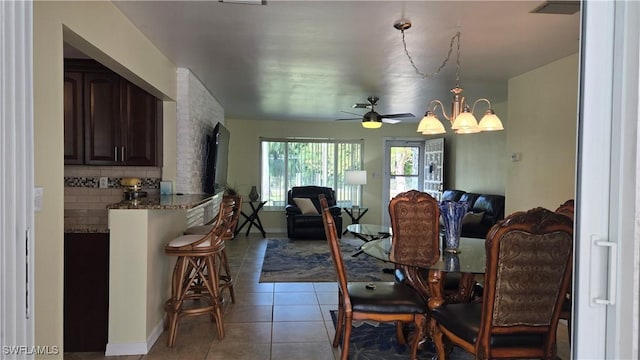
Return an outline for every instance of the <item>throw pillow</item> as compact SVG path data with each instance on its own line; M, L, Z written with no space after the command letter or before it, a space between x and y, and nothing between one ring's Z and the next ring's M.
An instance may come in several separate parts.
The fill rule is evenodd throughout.
M462 220L462 225L469 224L477 224L481 222L483 218L484 214L484 212L472 213L474 212L470 212L466 213Z
M293 198L295 204L299 207L303 214L307 215L308 214L319 214L318 210L316 208L310 198Z

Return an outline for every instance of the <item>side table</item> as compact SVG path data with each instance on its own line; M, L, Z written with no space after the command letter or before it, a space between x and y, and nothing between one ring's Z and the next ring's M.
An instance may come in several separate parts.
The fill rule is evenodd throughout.
M243 210L241 213L245 220L236 230L235 235L239 233L245 225L249 224L246 232L246 236L248 236L252 226L256 226L262 234L263 238L266 237L266 234L260 219L259 216L259 212L263 207L266 203L266 201L257 201L255 202L251 201L247 203L251 206L251 212L248 216Z
M367 207L359 207L355 208L351 207L345 207L343 209L351 219L351 224L359 224L359 220L367 213L368 209ZM350 231L346 228L343 233L344 236L346 234Z

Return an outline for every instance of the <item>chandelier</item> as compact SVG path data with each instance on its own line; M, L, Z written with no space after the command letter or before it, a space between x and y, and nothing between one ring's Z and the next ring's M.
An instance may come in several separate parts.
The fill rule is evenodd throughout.
M456 59L456 86L450 90L453 95L451 110L451 115L447 114L445 107L441 101L436 99L431 101L423 118L419 123L417 131L425 135L441 134L446 133L445 127L435 114L435 112L439 106L443 116L451 123L452 130L457 134L464 134L475 133L483 131L495 131L504 129L502 123L491 107L490 101L485 98L481 98L474 101L472 106L470 107L462 94L463 90L460 86L460 38L461 34L459 31L451 38L449 50L447 56L438 69L434 72L430 74L425 74L418 69L412 57L408 51L405 39L405 31L411 27L411 22L407 20L401 20L394 24L394 28L400 30L402 34L402 40L405 53L416 73L424 79L433 77L439 73L446 65L450 59L455 41L457 50ZM487 103L488 107L479 123L473 113L477 104L483 102Z

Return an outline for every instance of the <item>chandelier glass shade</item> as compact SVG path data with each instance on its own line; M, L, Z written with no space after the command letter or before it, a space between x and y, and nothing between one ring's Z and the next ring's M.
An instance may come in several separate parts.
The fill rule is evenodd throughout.
M451 39L450 46L447 56L438 69L434 73L427 74L420 71L408 51L405 39L405 31L411 27L411 23L407 20L401 20L393 25L395 28L401 31L404 51L415 71L419 75L424 79L433 77L439 73L446 65L450 59L454 46L454 41L457 45L456 66L456 86L450 90L453 95L451 106L451 115L448 115L443 104L440 100L432 100L423 118L418 125L417 131L425 135L433 135L446 133L445 127L435 114L439 106L442 114L451 124L452 131L457 134L465 134L476 133L486 131L496 131L504 129L501 121L491 107L490 101L485 98L481 98L475 101L471 108L466 102L464 96L462 96L463 88L460 87L460 39L461 33L457 32ZM473 114L475 107L480 102L488 103L488 107L479 123Z

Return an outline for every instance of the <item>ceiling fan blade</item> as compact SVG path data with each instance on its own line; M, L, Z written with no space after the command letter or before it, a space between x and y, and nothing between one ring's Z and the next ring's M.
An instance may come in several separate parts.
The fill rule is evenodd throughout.
M382 118L392 119L401 118L411 118L415 117L415 115L411 113L400 113L396 114L391 114L381 115Z
M344 118L336 119L336 121L345 121L358 120L362 120L362 117L357 117L359 118Z
M362 114L355 113L346 111L340 111L340 112L352 115L354 115L362 117Z
M392 124L400 123L401 121L402 120L394 119L382 118L382 121L383 123Z
M363 108L370 109L372 105L371 104L361 103L357 103L353 105L352 104L352 108Z

